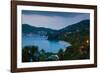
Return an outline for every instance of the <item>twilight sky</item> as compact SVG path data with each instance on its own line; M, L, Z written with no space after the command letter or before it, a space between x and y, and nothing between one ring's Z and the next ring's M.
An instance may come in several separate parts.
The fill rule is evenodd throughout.
M75 23L80 22L82 20L90 19L90 14L88 13L77 13L73 12L75 13L71 12L52 12L48 11L50 12L46 11L34 11L26 10L22 10L22 24L27 24L37 27L42 27L49 28L57 30L61 29L69 25L71 25Z

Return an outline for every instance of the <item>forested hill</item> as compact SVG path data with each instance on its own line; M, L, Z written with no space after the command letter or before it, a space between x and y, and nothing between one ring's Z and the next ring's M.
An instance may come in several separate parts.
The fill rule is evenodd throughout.
M32 34L38 34L42 33L46 34L50 32L50 33L57 32L56 30L51 29L42 27L38 27L32 26L28 24L22 24L22 33L27 34L31 33Z
M63 33L70 33L74 32L83 31L89 30L89 25L90 27L89 22L89 20L84 20L82 21L81 21L75 24L70 25L62 29L58 30L54 30L49 28L39 27L35 27L28 24L22 24L22 33L27 34L31 33L34 34L43 34L47 36L50 35L54 35L55 33L55 35Z
M74 32L80 30L84 30L88 29L90 25L89 26L90 22L89 20L85 20L81 21L75 24L70 25L58 31L61 32Z

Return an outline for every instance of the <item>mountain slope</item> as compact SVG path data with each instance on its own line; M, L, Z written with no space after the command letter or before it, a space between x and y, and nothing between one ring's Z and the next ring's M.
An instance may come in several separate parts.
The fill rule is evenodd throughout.
M29 33L33 34L37 34L41 35L48 36L48 39L55 39L62 38L58 36L61 36L62 34L62 36L70 34L72 35L78 32L83 32L89 34L89 30L90 24L89 26L90 22L89 20L84 20L82 21L81 21L75 24L70 25L64 28L59 30L55 30L47 28L41 27L36 27L26 24L22 24L22 33L27 34L31 34Z
M36 27L26 24L22 24L22 33L27 34L31 33L34 34L38 34L47 35L47 33L53 33L57 31L55 30L53 30L48 28L40 27Z
M75 31L88 29L90 25L89 26L90 22L89 20L84 20L82 21L81 21L75 24L70 25L58 31L61 32L75 32Z
M90 25L89 20L84 20L82 21L81 21L75 24L70 25L64 28L59 30L55 30L47 28L41 27L36 27L26 24L22 24L22 32L27 34L28 33L35 33L40 31L51 32L73 32L79 29L80 30L84 30L88 28L89 28L89 23Z

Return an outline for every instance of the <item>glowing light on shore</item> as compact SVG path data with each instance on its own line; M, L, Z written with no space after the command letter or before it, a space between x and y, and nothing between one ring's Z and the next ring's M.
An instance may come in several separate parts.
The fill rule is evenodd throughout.
M86 43L89 43L89 40L87 40Z

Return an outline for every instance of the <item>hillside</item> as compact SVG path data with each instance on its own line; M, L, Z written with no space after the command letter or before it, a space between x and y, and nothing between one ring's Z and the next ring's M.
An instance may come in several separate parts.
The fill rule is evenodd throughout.
M46 39L51 40L61 40L67 42L68 42L72 45L71 46L64 48L60 48L60 51L59 49L58 53L48 52L50 53L45 52L45 50L42 50L43 53L41 54L40 53L40 51L38 51L38 46L35 47L34 45L33 48L30 48L30 46L24 47L23 52L23 62L25 62L31 60L26 58L30 57L30 55L28 55L28 51L26 50L33 50L32 54L35 54L34 50L35 51L36 51L38 55L39 55L40 54L37 58L32 57L33 59L33 61L52 61L56 59L46 59L50 57L49 56L53 55L57 55L59 58L59 60L76 60L85 59L89 59L90 57L90 21L88 20L84 20L82 21L81 21L75 24L70 25L62 29L58 30L54 30L46 28L41 27L37 27L31 26L27 24L23 24L22 27L22 33L26 35L32 33L30 34L34 34L42 36L47 36L48 38ZM58 60L57 58L56 60ZM63 50L64 49L66 50Z
M82 32L83 31L87 33L88 35L89 33L89 20L85 20L81 21L75 24L70 25L64 28L59 30L55 30L47 28L41 27L36 27L26 24L22 24L22 33L25 34L31 34L29 33L33 34L37 34L45 36L48 36L49 41L50 40L54 39L52 40L57 39L61 39L61 36L65 36L75 34L77 32Z
M38 27L32 26L28 24L22 24L22 33L27 34L31 34L29 33L34 34L38 34L47 35L47 33L52 33L56 32L56 30L48 29L50 28Z

